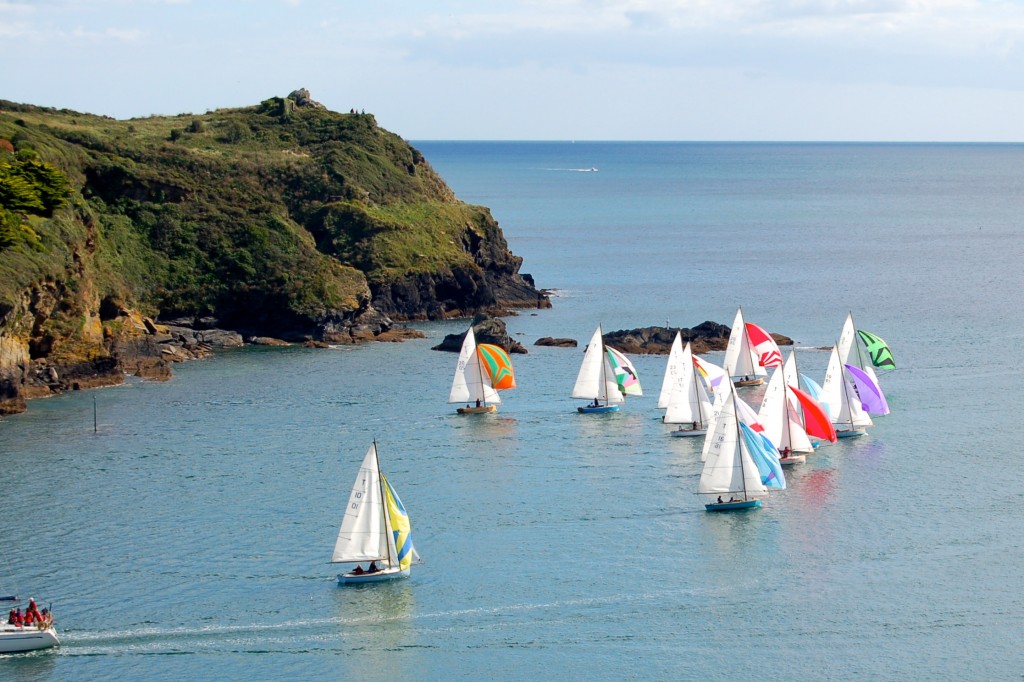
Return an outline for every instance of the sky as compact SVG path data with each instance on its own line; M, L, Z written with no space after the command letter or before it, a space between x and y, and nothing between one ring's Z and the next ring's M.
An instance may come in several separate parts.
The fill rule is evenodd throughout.
M409 140L552 140L937 141L1024 142L1024 0L532 0L502 2L439 0L0 0L0 99L124 118L195 113L250 105L303 88L331 110L372 112L381 126Z

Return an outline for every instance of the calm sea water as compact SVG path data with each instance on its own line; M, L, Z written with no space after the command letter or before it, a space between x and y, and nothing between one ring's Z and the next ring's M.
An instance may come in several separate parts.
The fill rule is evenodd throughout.
M519 382L497 415L460 419L445 402L456 357L429 350L446 333L464 330L465 320L423 325L427 340L336 349L246 349L175 367L174 379L34 401L26 414L0 420L0 494L9 504L0 532L0 589L53 604L64 646L52 652L0 658L2 679L742 679L1021 679L1024 612L1019 433L1024 313L1019 305L1024 243L1024 150L1023 146L424 142L416 144L464 200L489 206L539 286L558 289L553 308L508 318L509 328L531 351L514 359ZM707 515L694 493L700 469L698 443L668 437L655 404L665 358L635 358L647 395L608 417L577 416L569 396L582 352L531 346L539 336L572 336L584 343L599 322L608 330L659 324L730 323L739 304L749 320L797 339L802 369L818 379L847 312L890 343L900 369L881 377L893 410L864 438L821 448L758 513ZM337 587L328 558L356 468L372 438L413 520L416 545L424 560L408 581L351 589Z

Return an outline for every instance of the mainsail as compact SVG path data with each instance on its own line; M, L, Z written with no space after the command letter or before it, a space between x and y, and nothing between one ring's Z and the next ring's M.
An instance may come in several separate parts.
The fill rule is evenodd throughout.
M384 512L379 466L375 444L371 444L358 471L341 524L332 556L332 562L356 562L378 560L385 560L394 553L389 550L395 546Z
M672 390L668 398L663 422L680 424L693 423L695 428L704 429L706 421L711 413L711 405L703 383L696 377L696 369L692 360L692 350L689 342L680 355L681 368L679 381L672 386ZM676 341L680 341L677 333Z
M609 354L605 352L601 327L598 326L588 344L572 393L572 398L595 399L612 404L619 404L624 402L624 397L616 378L614 370L610 367L608 359Z
M766 376L767 372L760 362L752 347L743 318L742 308L739 308L734 319L725 355L724 366L727 373L735 380L745 378L757 378Z

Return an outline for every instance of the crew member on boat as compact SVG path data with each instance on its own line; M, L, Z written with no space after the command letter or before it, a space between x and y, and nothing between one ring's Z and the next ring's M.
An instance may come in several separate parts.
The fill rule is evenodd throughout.
M28 607L26 610L27 624L31 624L33 622L39 622L42 620L42 616L38 609L34 599L30 598Z

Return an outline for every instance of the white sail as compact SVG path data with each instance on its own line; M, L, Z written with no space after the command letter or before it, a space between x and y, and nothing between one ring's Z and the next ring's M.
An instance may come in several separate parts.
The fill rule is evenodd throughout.
M813 447L801 423L799 414L789 393L784 366L774 371L768 384L758 414L758 420L764 428L763 434L781 451L804 452L813 452ZM787 359L787 365L793 364Z
M385 561L394 554L394 541L386 517L381 484L379 466L375 444L371 444L358 471L342 520L332 556L332 562Z
M727 402L731 401L733 393L731 382L727 381L723 381L715 392L712 407L711 414L707 421L707 431L709 436L717 427L717 420L723 408ZM702 448L701 461L706 462L711 447L712 439L706 436Z
M747 332L741 308L739 308L734 319L726 351L724 362L724 367L726 371L734 381L746 377L763 377L767 375L766 369L760 365L751 345Z
M837 430L848 430L867 427L873 424L871 418L863 409L856 392L846 375L846 371L840 359L838 347L833 346L822 387L822 401L831 419Z
M698 492L705 494L742 494L744 500L765 496L767 488L761 481L760 473L748 453L741 437L731 386L726 390L730 395L725 401L715 423L714 431L709 431L706 440L711 442L698 485Z
M673 384L663 422L679 424L692 423L698 424L695 428L703 429L712 411L712 407L702 381L697 377L693 362L691 346L688 342L680 354L680 381ZM676 342L681 340L677 332Z
M658 401L658 407L664 409L668 407L670 395L675 391L682 391L684 386L682 357L683 349L680 333L677 331L669 353L662 385Z
M501 403L498 392L492 387L489 375L482 366L482 362L476 352L477 348L473 330L471 326L465 337L459 357L449 397L448 403L473 403L478 400L484 403Z
M609 365L603 341L600 324L595 331L586 349L582 363L572 393L572 398L595 399L612 404L624 403L624 399L616 381L614 371Z

